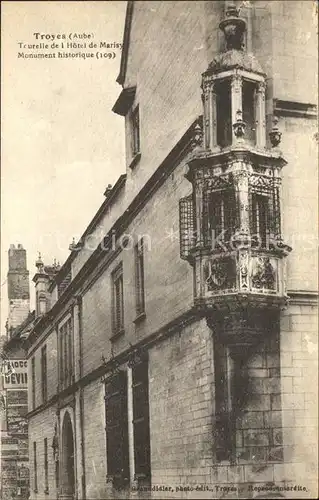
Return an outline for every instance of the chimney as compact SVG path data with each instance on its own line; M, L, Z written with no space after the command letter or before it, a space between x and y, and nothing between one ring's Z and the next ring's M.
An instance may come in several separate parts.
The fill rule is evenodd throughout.
M7 326L7 334L10 339L15 328L22 324L27 317L30 311L30 297L29 272L27 269L27 260L26 251L20 243L16 246L11 243L8 253L8 259L9 267L7 275L8 293L9 306Z

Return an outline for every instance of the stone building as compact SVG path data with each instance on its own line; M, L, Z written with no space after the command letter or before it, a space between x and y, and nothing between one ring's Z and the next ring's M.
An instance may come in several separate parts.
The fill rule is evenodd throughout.
M166 2L128 2L119 80L122 90L112 110L125 118L127 172L105 190L105 200L78 242L72 243L67 261L55 272L38 262L34 279L37 298L35 325L28 339L29 381L29 441L32 499L178 498L284 496L303 498L315 495L317 463L316 251L313 233L316 226L316 65L316 20L312 2L253 1L235 5L224 1Z
M26 251L20 243L17 247L11 245L8 254L8 260L9 266L7 276L8 299L9 305L8 319L6 324L7 332L2 338L0 353L1 375L0 379L1 445L1 499L8 500L14 498L26 500L29 495L28 429L28 425L26 416L28 411L28 399L27 366L26 351L24 347L24 342L32 328L35 314L30 312L30 298L29 271L27 270Z

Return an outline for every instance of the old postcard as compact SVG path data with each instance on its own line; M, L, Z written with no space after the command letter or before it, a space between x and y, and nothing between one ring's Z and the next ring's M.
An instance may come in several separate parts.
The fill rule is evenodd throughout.
M1 410L1 498L5 500L208 499L317 498L318 489L318 311L317 255L318 159L317 87L318 72L318 3L310 0L184 1L60 1L2 1L1 47L2 135L1 346L0 406Z

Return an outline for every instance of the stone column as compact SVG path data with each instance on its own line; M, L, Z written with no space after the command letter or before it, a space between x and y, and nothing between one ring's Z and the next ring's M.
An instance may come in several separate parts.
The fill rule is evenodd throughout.
M128 433L129 455L129 464L130 472L131 486L138 486L134 480L135 472L134 447L134 439L133 416L133 405L132 382L132 368L128 366L127 371L127 400L128 422Z
M266 85L264 81L257 84L256 101L256 142L257 148L265 148L266 142L266 120L265 99L265 95Z
M212 83L209 92L209 96L210 118L210 147L212 150L216 148L217 144L217 113L216 94L215 85L213 81Z
M198 173L196 173L195 183L194 187L195 191L195 208L196 214L195 212L196 224L196 247L202 246L204 241L203 228L203 194L204 182L202 178L198 178Z
M249 236L249 178L248 173L245 169L235 173L234 176L234 180L237 197L238 203L239 216L240 226L240 234Z
M211 123L210 114L210 103L209 86L207 81L203 81L202 86L203 94L202 92L203 112L203 125L204 141L204 145L205 149L209 149L211 145L210 142L210 125L211 127L210 121Z

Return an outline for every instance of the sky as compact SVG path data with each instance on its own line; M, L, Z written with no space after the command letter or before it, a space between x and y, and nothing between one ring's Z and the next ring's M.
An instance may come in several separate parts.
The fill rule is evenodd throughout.
M4 327L8 312L7 288L8 250L10 244L22 244L27 251L27 261L30 274L31 308L34 308L34 286L31 279L35 273L35 261L40 251L45 264L51 264L55 258L62 264L70 253L68 248L73 238L79 238L103 201L106 185L114 183L124 170L124 119L114 114L112 108L121 90L116 80L119 72L121 48L99 50L101 42L122 44L126 5L125 1L54 1L20 2L2 1L1 54L1 283L1 334L5 333ZM94 53L94 58L58 58L57 53L62 52ZM19 51L26 54L55 53L55 58L18 58ZM86 48L67 50L67 43L87 43ZM105 53L115 53L114 59L96 56L96 52ZM48 49L27 47L41 43L49 45ZM64 43L64 47L51 48L51 43ZM97 48L88 48L88 43L95 43ZM84 34L91 36L87 39L79 38ZM64 34L66 39L56 37Z

